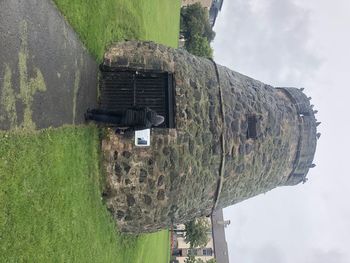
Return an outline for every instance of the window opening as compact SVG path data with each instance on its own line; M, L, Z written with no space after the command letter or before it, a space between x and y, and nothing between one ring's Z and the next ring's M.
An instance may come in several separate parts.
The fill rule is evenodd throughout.
M212 249L210 248L205 248L207 249L203 249L203 255L206 256L212 256Z
M247 139L256 139L257 137L257 117L254 115L248 115L247 118L248 125L247 132Z

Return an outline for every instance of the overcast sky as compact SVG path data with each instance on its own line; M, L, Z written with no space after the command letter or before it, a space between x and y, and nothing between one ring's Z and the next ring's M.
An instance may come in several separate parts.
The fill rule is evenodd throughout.
M215 61L220 64L274 86L286 86L305 87L305 93L313 98L312 103L319 112L317 117L322 123L319 129L322 135L318 143L315 159L316 167L310 170L307 183L292 187L282 187L223 210L226 219L232 220L226 232L231 263L350 263L350 173L348 167L350 160L350 142L348 133L350 132L350 88L348 80L350 72L350 0L328 0L225 0L214 29L217 34L213 44Z

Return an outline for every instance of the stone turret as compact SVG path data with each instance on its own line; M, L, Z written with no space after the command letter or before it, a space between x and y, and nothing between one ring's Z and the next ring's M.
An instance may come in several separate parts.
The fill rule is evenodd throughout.
M183 223L196 217L210 215L215 209L226 207L279 186L296 184L306 181L306 175L311 167L316 147L316 121L310 101L301 90L294 88L275 88L219 65L210 60L194 56L183 50L178 50L148 42L131 42L118 43L106 53L103 65L104 69L134 70L138 72L166 72L173 75L175 128L152 129L151 147L135 147L133 138L129 139L111 132L103 142L103 149L107 171L107 186L105 196L107 205L122 230L135 233L155 231L169 226L174 223Z

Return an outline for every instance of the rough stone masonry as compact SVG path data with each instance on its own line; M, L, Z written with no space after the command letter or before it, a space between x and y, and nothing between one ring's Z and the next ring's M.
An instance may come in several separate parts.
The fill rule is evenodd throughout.
M107 172L107 186L105 194L106 203L122 231L135 233L151 232L168 227L172 224L185 222L199 216L208 216L214 209L225 207L270 190L278 186L293 185L306 181L306 175L311 167L316 147L317 135L317 123L310 101L301 90L294 88L275 88L216 64L210 60L194 56L183 50L170 48L150 42L127 41L114 45L105 55L103 66L108 67L173 73L175 81L175 129L151 129L151 147L135 147L133 138L127 139L110 131L103 143L104 162Z

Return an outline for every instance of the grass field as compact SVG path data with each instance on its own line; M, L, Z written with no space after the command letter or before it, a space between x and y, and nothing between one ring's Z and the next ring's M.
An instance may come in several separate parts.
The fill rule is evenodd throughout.
M76 31L89 50L95 57L100 62L106 47L111 43L127 39L150 40L170 46L177 47L178 43L179 29L180 0L92 0L88 1L84 0L54 0L56 4L72 26Z
M129 236L119 233L101 198L101 174L99 164L100 155L98 129L94 126L67 127L31 132L18 131L0 132L0 262L80 262L163 263L168 261L170 254L169 234L167 230L151 234L136 236ZM92 0L88 1L78 0L53 0L76 31L90 52L100 61L106 48L110 43L126 39L134 39L151 40L171 46L177 46L179 26L180 0L106 0L102 1Z
M169 252L169 239L168 230L149 235L142 235L138 237L128 236L119 234L111 217L102 203L101 197L100 170L98 165L99 155L98 147L99 141L97 128L93 126L87 127L67 127L28 134L19 132L13 133L0 133L0 262L133 262L165 262Z
M170 239L169 231L165 230L160 232L151 234L146 234L139 237L137 239L134 246L131 246L125 250L126 252L124 255L124 260L131 258L133 263L137 263L154 262L164 263L169 262L170 256L170 248L169 237ZM131 250L130 247L134 247ZM127 262L126 260L122 262Z

